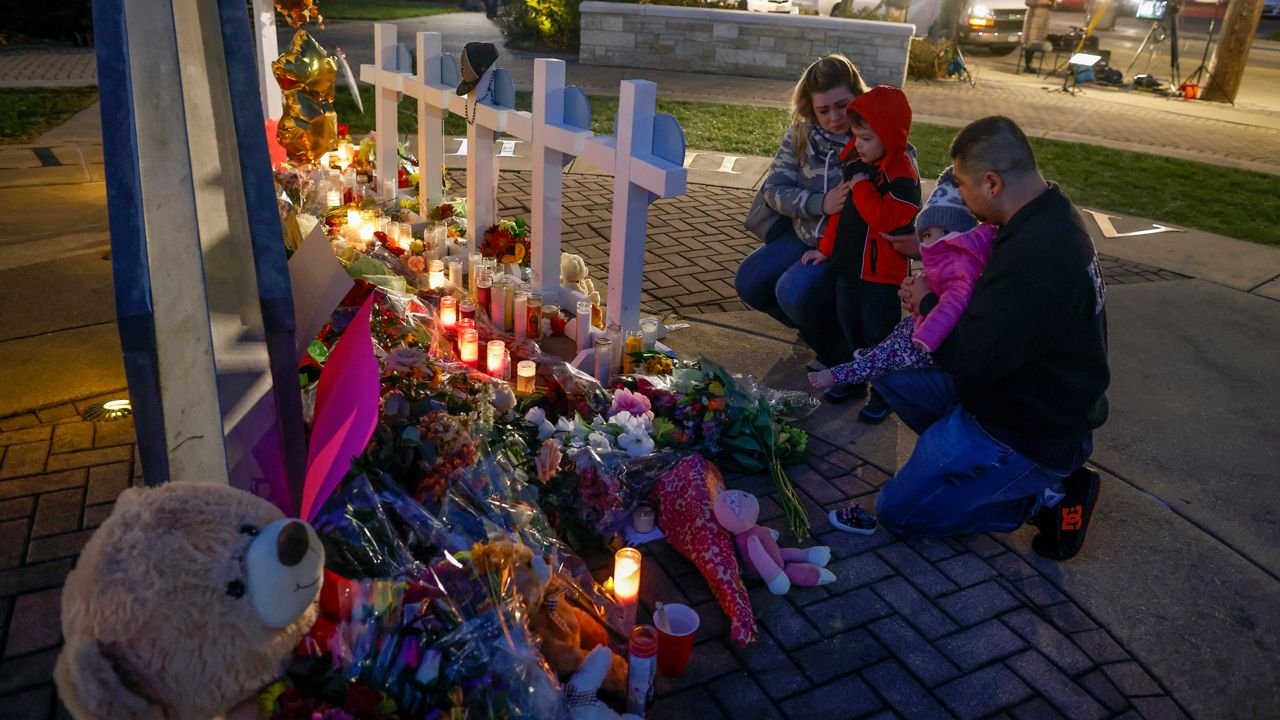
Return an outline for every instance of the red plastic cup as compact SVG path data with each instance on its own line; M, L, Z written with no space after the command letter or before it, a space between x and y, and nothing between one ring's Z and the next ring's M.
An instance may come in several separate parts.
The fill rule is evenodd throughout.
M655 625L658 630L658 651L657 668L665 677L678 678L684 676L692 651L695 634L700 624L700 618L692 608L682 604L664 604L666 623L655 617Z

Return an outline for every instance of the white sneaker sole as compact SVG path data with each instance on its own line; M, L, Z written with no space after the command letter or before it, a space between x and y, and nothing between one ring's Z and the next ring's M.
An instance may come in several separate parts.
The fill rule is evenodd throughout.
M829 520L833 526L842 531L862 535L871 535L875 533L876 526L868 529L860 528L856 528L842 523L837 520L837 511L833 510L828 513Z

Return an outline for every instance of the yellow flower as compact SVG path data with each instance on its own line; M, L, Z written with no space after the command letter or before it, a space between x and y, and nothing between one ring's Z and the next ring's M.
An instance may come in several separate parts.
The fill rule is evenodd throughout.
M674 367L670 359L661 355L652 355L644 361L644 368L646 372L652 375L668 375L673 373Z

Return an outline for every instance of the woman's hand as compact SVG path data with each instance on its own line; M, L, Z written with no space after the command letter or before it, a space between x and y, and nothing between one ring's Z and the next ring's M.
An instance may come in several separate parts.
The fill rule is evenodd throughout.
M919 259L920 255L920 243L916 233L908 233L896 235L892 235L887 233L881 233L881 237L888 241L896 252L906 257Z
M824 197L823 206L823 213L826 215L833 215L840 211L850 190L851 185L847 182L842 182L828 191Z
M919 304L925 296L929 295L932 291L929 281L922 273L904 279L900 287L898 294L902 302L902 308L913 314L919 313Z
M807 251L803 254L800 260L801 264L806 265L816 265L825 262L829 257L817 249Z
M816 391L824 391L833 387L835 383L833 372L829 369L821 371L808 373L808 379Z

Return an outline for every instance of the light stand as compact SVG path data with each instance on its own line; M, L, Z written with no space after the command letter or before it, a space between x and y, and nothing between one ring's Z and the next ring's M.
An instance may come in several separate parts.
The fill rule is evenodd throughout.
M1184 82L1186 84L1208 85L1212 80L1212 75L1207 66L1207 62L1214 38L1217 20L1225 0L1219 0L1217 7L1209 25L1208 35L1202 55L1201 63L1190 73ZM1234 99L1228 100L1234 107Z
M1130 63L1125 69L1124 76L1129 76L1133 67L1140 58L1144 49L1151 42L1151 55L1154 55L1156 46L1160 43L1164 41L1167 36L1163 29L1162 20L1154 20L1147 34L1135 53ZM1148 58L1148 67L1149 67L1151 58Z

